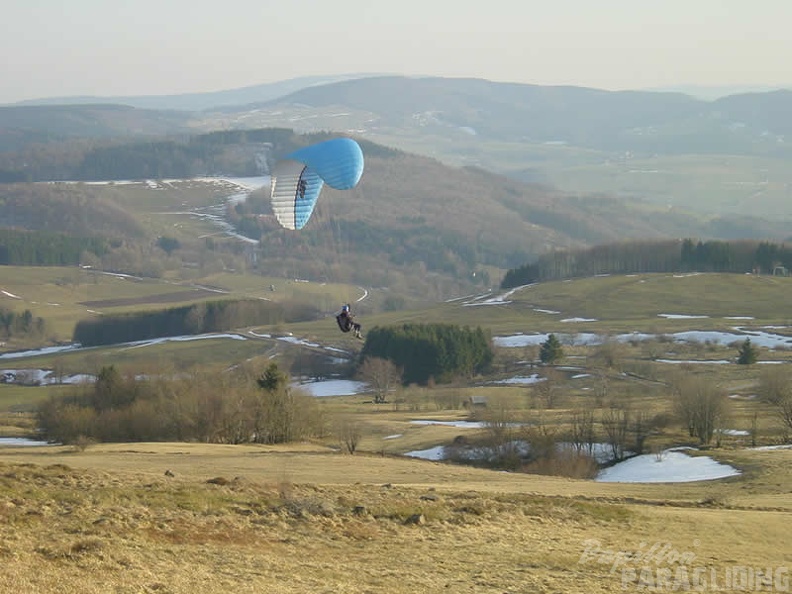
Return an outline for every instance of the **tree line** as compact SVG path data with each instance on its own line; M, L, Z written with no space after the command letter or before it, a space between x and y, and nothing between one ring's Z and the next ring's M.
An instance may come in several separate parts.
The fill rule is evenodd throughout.
M159 374L155 376L124 375L112 365L99 370L95 383L78 386L68 395L53 396L38 408L39 425L47 440L68 444L90 441L117 442L140 441L197 441L209 443L282 443L321 435L324 430L321 416L313 397L289 388L289 379L274 363L257 376L253 369L242 366L230 372L207 372L183 374Z
M63 180L97 180L183 178L215 174L248 176L262 173L262 155L277 157L307 145L331 138L330 133L296 134L292 129L278 128L247 130L227 130L187 136L161 137L143 141L137 140L78 139L66 142L54 142L17 152L9 151L0 154L0 183L10 183ZM390 150L366 142L364 149L380 155L388 154Z
M0 229L0 265L23 266L67 266L81 264L82 254L89 252L100 258L109 251L109 241L99 237L87 237L71 236L61 233L24 231L12 229Z
M4 340L16 337L42 337L46 330L46 325L44 319L40 317L34 317L31 311L27 309L20 313L4 308L0 307L0 337Z
M480 327L474 329L447 324L408 324L397 326L375 327L368 332L361 356L364 361L367 357L387 359L403 370L402 379L404 384L426 384L432 381L444 383L461 376L469 377L487 370L491 365L494 355L490 338Z
M693 272L772 273L780 266L787 270L792 269L792 247L771 242L747 240L733 241L697 241L689 238L682 240L672 240L616 243L600 245L580 250L555 251L541 255L535 261L507 271L501 284L501 288L510 288L535 282L605 274Z
M106 315L99 318L80 320L76 325L73 336L74 341L84 346L96 346L159 338L168 336L191 335L213 332L221 332L240 327L266 324L271 325L284 321L284 310L280 305L260 300L226 300L201 303L155 311L137 312L113 315Z

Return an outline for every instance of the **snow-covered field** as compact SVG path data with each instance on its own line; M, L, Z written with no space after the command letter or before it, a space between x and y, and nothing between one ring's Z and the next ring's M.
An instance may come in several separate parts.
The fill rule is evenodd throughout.
M352 395L357 394L365 390L367 386L364 382L336 379L338 380L326 380L307 383L293 383L292 386L305 391L315 397L322 397Z
M651 454L637 456L605 469L600 472L595 480L601 482L648 483L665 482L669 483L701 481L719 479L739 475L740 471L728 465L720 463L707 456L691 456L681 451L668 450L659 455Z

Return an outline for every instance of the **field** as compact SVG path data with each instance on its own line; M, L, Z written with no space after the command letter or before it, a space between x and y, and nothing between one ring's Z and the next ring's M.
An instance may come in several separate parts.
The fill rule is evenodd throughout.
M790 558L786 525L790 514L790 451L743 454L735 459L752 470L749 476L712 485L618 485L487 471L391 457L347 456L308 446L271 448L168 444L105 445L77 454L61 448L7 451L0 462L0 552L5 562L0 584L1 591L162 592L448 592L604 592L683 588L685 583L710 588L750 577L752 585L756 571L769 572L777 591L784 591ZM634 554L632 560L615 557L615 553ZM653 550L644 560L634 555Z
M553 369L554 400L535 386L496 382L551 371L531 363L537 347L498 347L495 370L487 377L436 387L409 386L377 407L366 394L318 399L327 419L352 419L362 434L357 453L348 455L333 432L309 442L278 446L175 443L94 444L84 448L60 446L0 448L0 591L33 592L468 592L569 592L674 591L789 590L788 568L792 559L787 527L792 510L792 450L749 447L782 443L787 435L769 405L755 398L764 374L771 365L734 365L737 344L675 342L668 336L685 330L735 332L734 327L757 331L769 326L782 336L790 327L789 279L740 275L642 275L601 277L530 286L509 293L472 296L419 310L366 313L364 327L412 321L482 325L499 338L553 332L562 337L566 358ZM486 395L489 409L563 433L577 410L605 411L612 404L672 419L672 384L681 373L704 378L731 396L727 428L740 431L701 453L737 468L741 474L727 479L681 483L616 483L496 470L403 457L406 452L484 435L486 431L410 423L413 419L460 420L479 418L462 405L471 395ZM152 369L166 360L172 368L188 369L191 363L226 367L246 360L264 366L273 356L294 374L313 352L353 357L360 343L340 337L330 319L239 331L247 340L219 339L90 350L3 361L4 367L58 367L92 373L101 364L113 363L127 370ZM67 387L1 386L0 391L0 434L29 435L36 403ZM142 299L122 307L149 307L152 296L166 294L167 283L151 285L107 278L108 289L92 293L97 299ZM243 294L280 298L246 275L223 274L195 281L195 285ZM646 441L648 451L696 443L676 420L657 426ZM294 282L301 299L353 301L363 295L357 288ZM657 335L653 339L587 344L575 340L589 333L604 337L633 332ZM13 284L4 279L3 289L21 297L32 294L33 272L20 268ZM789 350L760 348L760 361L790 362ZM58 285L36 276L45 288L38 292L49 300ZM62 294L63 307L78 311L83 292L74 299ZM288 333L315 346L302 346L278 338Z

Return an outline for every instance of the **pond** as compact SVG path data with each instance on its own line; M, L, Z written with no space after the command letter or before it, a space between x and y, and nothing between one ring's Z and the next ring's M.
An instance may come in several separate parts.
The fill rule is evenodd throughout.
M0 447L6 446L7 447L19 447L42 446L52 445L47 442L28 438L12 437L0 437Z

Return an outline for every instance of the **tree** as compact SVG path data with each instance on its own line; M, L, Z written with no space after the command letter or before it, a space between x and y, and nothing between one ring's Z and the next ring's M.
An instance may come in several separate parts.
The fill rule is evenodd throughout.
M540 351L540 360L546 364L551 364L556 362L563 358L564 354L561 344L557 337L552 332L541 346Z
M572 412L571 427L571 441L573 446L577 452L584 452L589 455L593 455L593 452L595 440L594 419L593 411L589 410L577 410Z
M746 338L739 348L737 363L743 365L751 365L757 362L758 355L758 351L752 344L749 338Z
M612 452L614 460L618 461L623 459L627 442L629 423L629 411L622 408L612 407L602 412L601 424Z
M257 381L258 386L264 391L263 397L257 400L255 416L257 428L254 440L263 443L285 443L293 440L297 435L297 408L294 396L288 384L289 377L280 371L276 363L270 363L266 370Z
M261 376L261 377L256 380L260 388L269 392L275 391L286 385L288 381L288 376L280 371L276 363L270 363Z
M165 236L161 236L157 241L157 246L163 250L170 256L174 250L179 249L181 246L179 241L175 238Z
M787 369L782 366L771 366L761 374L759 391L763 399L774 406L780 420L787 429L792 429L792 373Z
M534 384L535 391L541 398L544 402L545 408L550 409L554 408L558 403L559 396L560 376L559 372L553 368L550 368L546 371L544 380Z
M93 392L93 407L98 413L106 410L121 409L131 404L135 397L134 385L130 386L126 384L123 377L114 365L102 367L98 373Z
M601 345L596 347L592 358L592 362L599 366L609 369L620 369L624 355L625 345L613 339L605 340Z
M378 357L366 357L363 362L358 371L358 376L370 386L374 393L374 402L377 404L384 403L389 392L401 384L402 378L402 372L393 362L387 359Z
M687 428L690 436L698 438L701 444L709 444L717 429L721 428L727 413L727 400L723 392L719 387L703 378L688 375L681 378L675 384L675 407L678 415Z
M361 429L359 423L351 417L345 417L339 421L338 428L338 436L342 445L349 454L353 455L356 451L362 435Z

